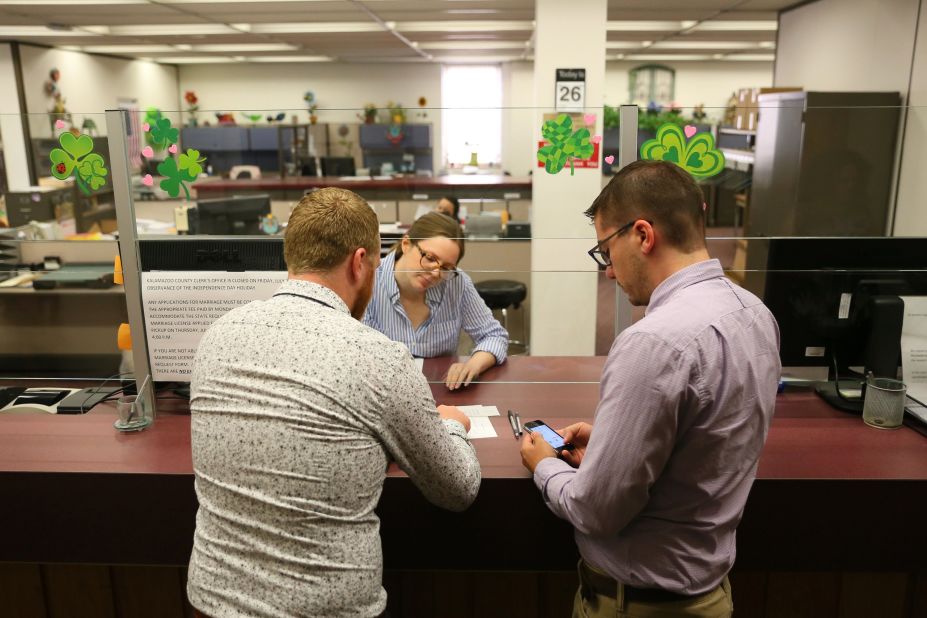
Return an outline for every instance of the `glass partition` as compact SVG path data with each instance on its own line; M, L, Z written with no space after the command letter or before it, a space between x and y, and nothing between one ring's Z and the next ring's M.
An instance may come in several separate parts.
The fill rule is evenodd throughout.
M115 388L132 372L132 357L118 345L120 325L128 322L126 297L115 267L119 252L112 162L104 113L0 115L4 168L0 237L0 379L7 384L28 384L32 379L79 388L84 381Z
M35 134L32 153L41 186L56 182L64 197L23 223L12 190L6 194L8 275L51 275L56 256L65 264L101 264L132 248L125 271L138 281L133 342L151 368L156 387L184 381L199 335L221 310L269 294L285 276L281 242L290 213L303 196L327 185L351 189L367 200L380 222L381 253L385 258L421 215L438 210L453 213L461 223L466 254L457 264L509 334L508 362L477 381L594 383L617 332L645 316L645 307L631 307L612 278L586 255L597 235L583 212L627 158L672 159L693 174L704 193L707 248L731 279L775 306L786 346L796 327L816 322L793 306L812 302L791 296L793 289L818 287L865 299L871 293L854 291L869 270L880 281L896 270L919 271L927 267L916 260L877 262L876 255L896 249L867 239L888 235L900 213L917 222L911 172L919 163L903 158L904 118L915 111L874 95L835 97L803 92L769 92L744 105L721 109L687 104L671 110L639 109L636 126L621 127L617 108L591 108L566 114L543 108L461 109L366 109L208 110L195 113L144 108L74 118L59 129L48 115L25 118ZM126 356L116 346L115 330L134 313L120 286L48 292L12 285L6 293L4 354L35 357L29 362L9 361L6 378L44 368L67 377L107 378L126 368ZM783 350L783 360L799 368L798 374L824 377L867 366L854 349L834 368L828 345L807 340ZM775 265L772 257L820 245L775 244L788 238L845 238L848 243L834 246L835 255L857 254L859 261L826 260L817 252L805 264ZM182 288L186 297L216 303L211 311L185 320L184 334L156 311L159 303ZM471 142L441 128L448 120L466 125L499 123L497 148L483 130ZM262 242L259 264L242 265L238 251L250 241ZM426 363L426 375L437 387L450 361ZM558 358L556 371L529 370L531 357ZM455 352L469 356L477 343L462 330ZM851 273L839 281L807 278L807 271ZM637 136L633 154L621 153L621 130ZM903 277L902 295L919 295L920 279ZM73 369L64 369L81 354L102 357ZM99 160L82 150L86 133ZM44 190L38 199L28 194L34 209L47 202ZM813 300L815 310L834 301L829 291L828 300ZM894 233L923 235L916 225ZM472 148L470 159L462 163L461 148Z

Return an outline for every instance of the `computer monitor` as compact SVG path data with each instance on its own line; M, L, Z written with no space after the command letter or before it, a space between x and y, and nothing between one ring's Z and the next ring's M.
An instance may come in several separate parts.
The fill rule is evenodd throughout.
M483 213L470 215L466 220L465 227L466 236L471 237L498 238L502 233L502 221L501 216L497 213Z
M818 388L818 393L834 406L848 411L861 412L863 401L842 395L843 390L857 390L866 373L870 371L877 377L895 377L900 363L900 341L904 307L901 296L927 296L927 238L773 238L769 240L764 299L780 326L780 354L783 366L828 367L829 383ZM838 389L838 379L848 380ZM863 368L863 373L855 372L850 368Z
M322 176L329 177L352 176L356 175L355 163L353 157L320 157Z
M271 213L271 200L269 195L261 194L259 195L239 195L212 199L198 200L195 217L190 226L190 232L194 234L233 235L258 235L263 234L260 228L260 222L263 217Z

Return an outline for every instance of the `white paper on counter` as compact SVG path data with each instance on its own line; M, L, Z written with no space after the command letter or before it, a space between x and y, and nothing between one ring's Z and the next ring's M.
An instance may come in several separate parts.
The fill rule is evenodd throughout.
M494 438L498 436L492 425L490 418L486 417L476 417L470 419L471 423L471 427L468 436L469 439Z

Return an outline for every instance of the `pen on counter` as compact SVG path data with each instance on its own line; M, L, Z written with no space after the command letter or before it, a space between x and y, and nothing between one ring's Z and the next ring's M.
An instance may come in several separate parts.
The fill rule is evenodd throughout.
M511 410L508 410L508 418L513 431L513 434L516 439L521 436L521 429L520 422L518 419L518 415Z

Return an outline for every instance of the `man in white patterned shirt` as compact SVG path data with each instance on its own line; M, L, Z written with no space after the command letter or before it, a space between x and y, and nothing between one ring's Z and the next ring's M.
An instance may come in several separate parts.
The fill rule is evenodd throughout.
M256 301L228 312L206 331L197 350L191 386L192 444L196 489L199 502L187 592L199 615L212 617L379 616L385 611L379 521L374 511L382 491L388 462L396 461L431 503L453 510L463 510L473 502L480 484L480 466L468 437L469 421L456 407L436 407L428 385L406 348L359 322L370 299L380 246L376 214L363 199L350 191L328 188L304 197L293 211L286 231L284 251L290 277L268 301Z
M552 511L573 524L580 553L580 588L574 601L574 617L729 618L733 608L727 575L735 558L735 536L772 417L780 372L778 327L771 313L756 296L732 283L707 252L704 235L704 198L689 173L668 162L638 161L620 170L585 213L593 220L599 241L589 253L624 290L634 306L647 306L645 317L617 336L604 367L594 424L578 423L562 431L576 448L559 459L543 439L527 436L522 443L522 458Z

